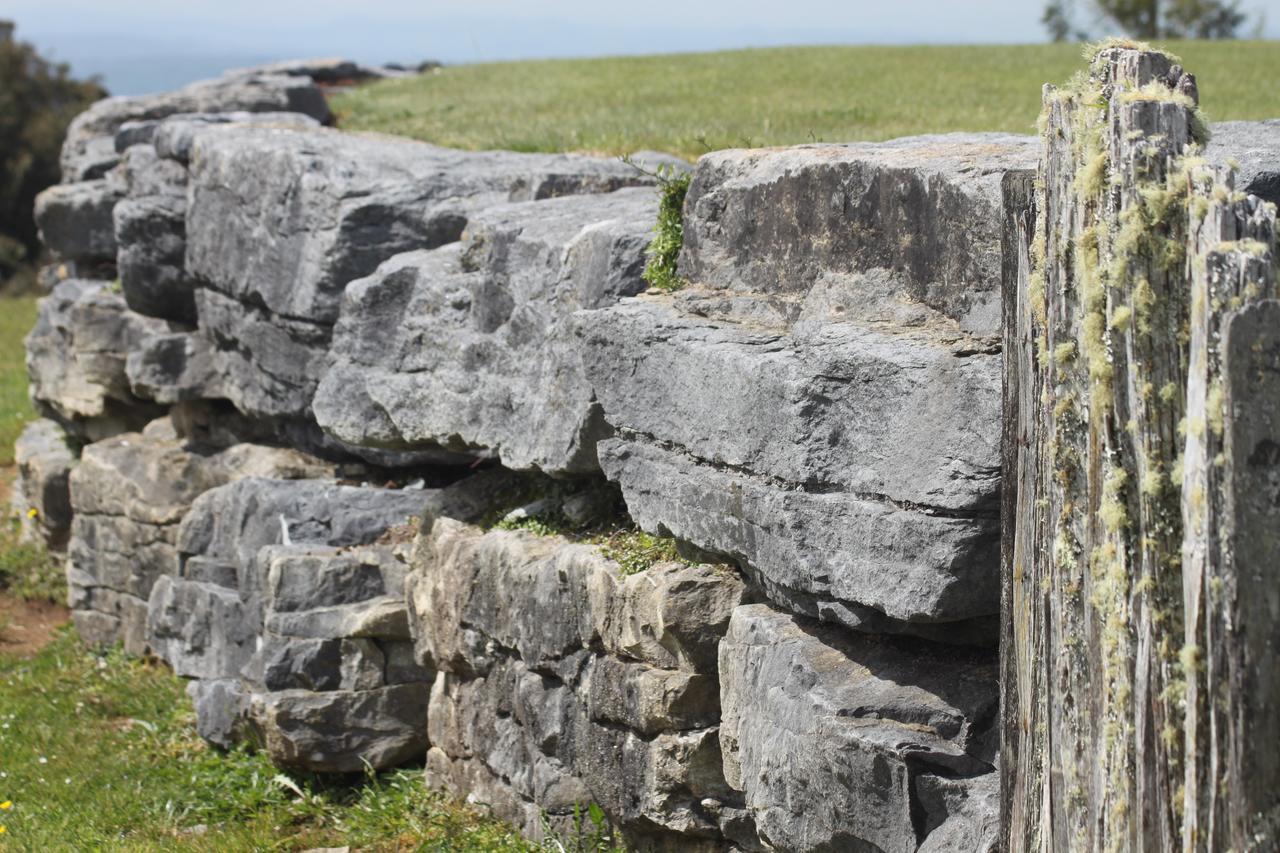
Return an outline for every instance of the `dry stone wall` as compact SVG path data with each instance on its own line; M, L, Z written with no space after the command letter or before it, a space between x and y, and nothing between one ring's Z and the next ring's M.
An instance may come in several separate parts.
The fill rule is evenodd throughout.
M1000 696L996 642L1000 608L1002 296L1021 286L1038 150L1033 138L980 134L707 154L692 171L678 292L650 292L641 276L658 202L653 178L621 161L580 156L469 152L333 129L321 86L380 74L349 63L324 61L245 70L164 95L103 101L74 122L64 150L65 182L41 196L37 213L58 279L27 342L32 397L44 415L21 439L19 507L36 509L27 532L66 552L71 602L82 640L161 658L189 682L200 734L217 747L253 743L282 767L335 774L420 762L427 783L488 806L533 837L566 830L589 803L637 850L995 850L1000 836ZM1276 161L1248 124L1227 127L1243 181L1260 192L1275 183Z

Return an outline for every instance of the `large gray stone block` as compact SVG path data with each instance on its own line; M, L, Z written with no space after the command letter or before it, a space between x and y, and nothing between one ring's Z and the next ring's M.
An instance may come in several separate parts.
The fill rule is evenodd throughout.
M473 211L496 203L604 191L651 182L620 161L578 156L455 151L402 139L319 130L305 131L231 126L207 128L195 138L192 149L187 258L189 271L210 287L241 302L259 305L279 316L327 324L336 321L343 289L349 282L372 273L380 263L401 252L437 246L457 240Z
M127 356L152 336L171 333L175 327L167 321L145 317L128 310L124 300L108 283L73 279L62 282L40 302L36 324L26 339L26 357L31 397L41 409L48 411L79 437L94 440L141 427L160 414L159 408L133 396L126 371Z
M124 196L125 189L118 175L113 173L105 177L77 183L55 185L41 192L35 201L35 217L42 241L58 259L92 264L97 262L115 263L117 251L112 210Z
M903 632L967 642L990 642L998 606L998 526L1000 421L999 295L1006 271L1005 206L1013 202L1009 182L1026 178L1035 154L1030 138L982 134L913 138L886 143L713 153L700 160L685 206L685 242L679 266L689 285L675 294L649 294L576 315L587 374L614 436L599 445L599 461L607 476L621 485L631 514L647 531L664 532L740 563L774 601L801 613L863 630Z
M849 849L910 853L919 849L993 850L997 842L998 798L994 796L995 724L999 698L994 655L843 633L803 621L765 605L747 605L736 610L720 648L721 736L726 780L744 794L762 839L770 848L797 851Z
M498 206L472 216L462 246L398 255L347 288L327 368L312 405L320 426L346 443L401 449L435 445L493 450L507 467L569 474L596 470L595 441L603 430L568 317L574 310L607 305L646 287L640 276L656 210L656 194L649 188Z
M176 91L152 95L107 98L96 103L72 121L62 148L61 161L64 182L81 181L115 164L106 156L115 146L115 133L127 122L157 120L170 115L186 113L265 112L298 112L326 122L331 116L322 91L307 77L251 71L231 73L220 78L196 82Z
M857 291L856 279L871 270L892 270L894 297L924 305L982 335L999 332L1002 207L1002 181L1009 171L1031 172L1035 168L1038 144L1034 137L999 134L950 134L844 145L808 145L779 149L717 151L701 157L686 202L685 242L680 261L680 274L698 284L734 292L762 292L802 299L815 281L828 277L849 279Z

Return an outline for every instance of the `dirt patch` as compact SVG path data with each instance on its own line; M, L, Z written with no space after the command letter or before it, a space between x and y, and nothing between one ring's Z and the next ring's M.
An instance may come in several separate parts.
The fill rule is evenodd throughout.
M66 607L50 602L36 602L26 601L5 593L0 593L0 655L25 658L35 654L53 639L58 629L70 620L70 612Z

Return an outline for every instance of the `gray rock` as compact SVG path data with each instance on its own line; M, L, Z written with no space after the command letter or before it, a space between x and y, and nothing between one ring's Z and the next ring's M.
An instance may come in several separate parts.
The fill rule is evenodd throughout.
M458 450L479 447L494 450L508 467L564 474L596 470L594 443L602 429L568 318L574 310L607 305L645 288L641 273L656 209L656 194L647 188L494 207L472 216L462 246L400 254L348 287L332 344L331 361L312 404L320 427L347 443L394 448L439 444Z
M317 772L346 773L364 772L366 766L381 770L422 757L427 748L425 723L429 693L422 684L404 684L363 691L287 691L253 694L249 714L273 762L280 766Z
M266 629L279 635L307 638L374 638L394 640L410 640L406 605L402 595L388 595L352 604L330 606L295 612L267 612Z
M639 849L725 849L721 817L740 813L741 799L724 783L716 727L719 717L715 651L733 610L746 596L745 586L734 572L708 566L660 565L626 577L595 548L522 532L481 530L449 518L438 518L420 539L408 583L411 619L420 657L439 667L428 716L428 782L470 797L537 834L540 814L561 827L585 801L598 803L629 844Z
M258 474L285 477L321 476L332 473L332 466L293 450L241 444L226 448L190 445L176 434L167 418L149 425L144 433L130 433L86 446L68 482L73 515L69 552L68 582L75 610L107 609L120 622L118 627L130 637L138 637L137 654L145 648L146 602L158 578L178 573L178 526L198 495L237 478ZM128 595L137 603L120 613L117 596Z
M896 297L923 304L982 336L998 334L1000 315L1002 184L1007 173L1033 171L1039 146L1034 137L999 134L952 134L843 145L808 145L782 149L716 151L701 157L687 198L681 275L698 284L734 292L768 292L781 298L803 296L817 279L853 277L849 284L857 292L859 275L877 269L893 270Z
M994 724L998 706L997 666L993 655L878 638L843 635L760 604L738 608L720 648L721 736L726 780L743 794L765 844L786 850L876 849L886 851L914 851L923 843L930 849L988 849L976 841L981 836L989 848L998 809L996 799L983 790L994 778ZM945 847L928 837L937 830L952 842L969 837L975 847Z
M127 189L125 198L115 205L113 213L114 230L117 247L116 261L124 298L130 309L141 314L186 322L195 322L195 308L192 282L185 275L186 170L177 163L159 158L150 145L137 145L125 151L122 166Z
M211 126L230 124L302 130L316 129L322 125L316 119L302 113L290 112L267 112L253 113L241 112L176 114L153 123L148 141L152 142L159 155L185 166L189 164L194 140L204 130ZM121 142L118 134L117 145Z
M337 690L370 690L383 686L386 662L382 650L370 639L300 639L267 634L245 672L248 680L266 691L303 690L318 692Z
M26 426L14 445L14 457L18 470L18 479L13 489L12 506L22 522L23 538L29 541L38 541L55 550L66 548L72 517L68 475L78 462L78 449L61 426L50 419L37 419Z
M415 516L431 498L431 492L352 487L325 480L301 480L296 482L250 477L201 494L180 526L179 545L185 560L197 555L234 564L241 574L237 583L243 596L261 597L268 567L259 561L259 553L265 546L281 544L285 528L292 544L347 546L369 544L389 529ZM268 558L275 552L269 550L262 555Z
M133 396L125 369L128 354L153 335L170 333L173 327L165 321L144 317L128 310L122 297L105 283L72 279L59 284L50 295L41 300L35 326L26 339L27 365L32 399L79 436L92 440L143 426L161 412Z
M203 679L221 679L236 676L249 661L255 650L257 631L252 617L235 591L220 586L163 575L155 583L148 602L147 635L151 649L180 676Z
M114 134L127 122L155 120L180 113L271 112L298 112L326 122L331 117L323 92L307 78L278 74L263 74L251 72L193 83L176 91L153 95L109 98L100 101L71 121L61 153L63 180L69 182L84 180L100 167L106 147L104 139L114 148Z
M93 180L53 186L41 192L36 198L35 216L42 240L54 255L62 260L78 262L115 262L117 250L113 220L113 208L123 198L124 189L119 179L114 175Z
M487 533L451 519L438 519L420 541L407 584L411 624L420 656L442 669L458 672L482 672L499 649L513 649L532 670L597 645L608 653L676 671L714 673L716 646L732 611L749 593L734 572L710 566L658 565L643 573L626 576L596 548L518 531L492 531Z
M1028 138L979 135L916 138L889 143L711 154L700 160L688 198L681 271L692 283L676 294L642 296L576 316L589 381L615 435L597 447L605 475L620 484L630 512L645 530L671 533L694 547L738 561L773 600L796 611L863 630L913 633L965 642L990 642L997 611L1000 414L999 297L1006 266L1003 237L1006 178L1025 175L1035 151Z
M1266 121L1242 121L1212 123L1210 140L1205 150L1205 157L1214 163L1234 163L1237 173L1236 188L1275 204L1280 204L1280 118Z
M187 262L190 272L224 295L259 305L281 317L330 324L336 319L344 286L373 272L380 263L401 252L438 246L458 239L473 210L496 203L611 190L649 182L621 162L578 156L455 151L401 139L323 130L303 131L231 126L204 129L193 142Z
M403 596L406 569L389 547L333 548L301 545L275 548L258 556L265 561L268 573L265 597L266 606L276 613L294 612L359 603L391 594Z
M230 749L242 741L248 729L249 698L239 679L197 680L188 683L187 691L196 710L197 732L203 739L222 749Z

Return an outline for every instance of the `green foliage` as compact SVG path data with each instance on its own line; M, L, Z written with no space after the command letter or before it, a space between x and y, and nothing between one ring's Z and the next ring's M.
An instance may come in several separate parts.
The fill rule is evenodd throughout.
M0 587L24 600L43 601L62 603L66 600L65 574L61 562L42 545L35 543L22 543L17 540L21 522L16 518L0 519Z
M600 534L593 538L593 544L599 545L604 556L618 564L623 575L628 575L643 572L657 564L665 562L677 562L691 564L680 556L676 548L675 540L669 537L657 537L638 529L618 530L605 534Z
M25 298L0 298L0 467L13 464L13 446L23 427L36 416L27 392L27 378L23 340L34 324L36 313L36 299Z
M1240 7L1240 0L1085 0L1086 11L1102 25L1117 28L1136 38L1151 39L1230 39L1236 37L1246 18ZM1088 36L1075 25L1071 0L1049 0L1041 19L1053 41L1082 40Z
M647 250L647 263L642 277L652 286L667 291L678 290L683 284L677 269L678 257L683 244L683 207L691 179L691 173L674 173L668 170L659 172L660 203L657 221L654 227L654 236Z
M59 154L66 128L73 117L106 93L96 80L82 81L71 78L68 65L50 63L38 55L32 45L13 39L13 23L0 20L0 284L17 273L37 256L39 245L32 210L36 194L60 179Z
M378 82L336 95L332 102L344 128L387 132L466 149L514 148L535 151L586 151L620 156L643 148L669 151L691 160L711 149L731 147L886 139L912 134L963 131L1033 132L1044 81L1068 79L1079 64L1078 45L1051 44L1016 46L877 46L782 48L695 54L473 64L447 67L430 74ZM1184 66L1197 74L1202 102L1214 120L1270 118L1280 114L1280 42L1207 42L1163 43L1184 59Z

